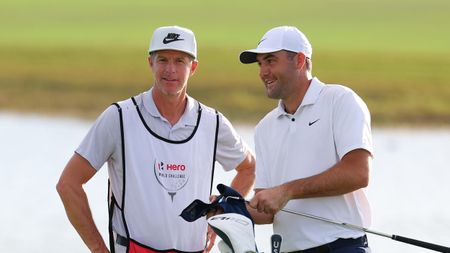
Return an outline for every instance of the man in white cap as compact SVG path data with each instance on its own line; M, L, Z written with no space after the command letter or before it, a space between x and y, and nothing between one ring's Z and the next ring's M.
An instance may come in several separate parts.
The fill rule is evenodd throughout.
M255 195L249 204L249 210L256 223L273 223L274 233L280 234L283 238L281 252L370 252L365 234L361 232L281 211L286 209L367 227L371 219L370 207L363 189L368 185L372 156L372 142L369 110L361 98L350 89L341 85L327 84L312 76L312 47L305 35L295 27L283 26L271 29L262 38L255 49L245 51L240 54L240 61L245 64L256 62L259 64L259 75L265 86L268 98L279 99L279 105L264 117L258 124L255 131L256 172Z
M254 159L252 154L230 123L222 114L188 96L186 91L188 80L194 73L198 65L196 40L192 30L176 26L159 27L155 30L150 44L148 62L154 78L153 87L149 90L131 98L111 105L99 117L66 166L59 180L57 187L69 219L91 252L109 252L107 247L94 223L82 185L89 181L103 165L107 161L110 186L109 190L110 244L110 252L127 252L131 253L152 252L209 252L213 244L213 238L207 243L207 228L206 217L191 223L185 221L179 216L182 210L195 198L207 202L211 192L215 161L219 162L225 170L236 169L237 173L231 185L244 195L248 194L254 183Z

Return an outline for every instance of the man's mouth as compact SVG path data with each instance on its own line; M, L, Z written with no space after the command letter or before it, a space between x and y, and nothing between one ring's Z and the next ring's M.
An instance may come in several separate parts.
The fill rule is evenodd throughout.
M164 81L169 82L177 82L178 80L177 79L167 78L162 78Z
M267 89L268 88L272 86L272 84L277 80L275 79L264 79L263 81Z
M276 80L269 80L267 79L263 81L267 84L270 84L274 82Z

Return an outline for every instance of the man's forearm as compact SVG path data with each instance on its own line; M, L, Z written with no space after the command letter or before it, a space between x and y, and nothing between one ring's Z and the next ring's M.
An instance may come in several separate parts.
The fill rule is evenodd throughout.
M236 175L232 181L230 186L237 191L244 197L252 190L255 180L255 160L252 154L249 152L244 160L236 169L237 173Z
M238 172L237 174L232 181L230 186L237 191L243 196L244 196L248 195L252 188L254 183L254 173L245 171L241 172Z
M60 196L64 205L67 215L71 223L78 233L91 252L109 252L102 237L99 232L93 220L90 208L88 202L87 197L82 187L78 187L71 185L64 185L64 183L60 183L57 188Z
M348 193L367 186L369 179L369 173L371 165L371 155L366 150L358 149L350 152L338 163L326 171L317 175L302 179L299 179L288 182L280 186L285 189L283 190L290 199L304 198L321 197L340 195Z

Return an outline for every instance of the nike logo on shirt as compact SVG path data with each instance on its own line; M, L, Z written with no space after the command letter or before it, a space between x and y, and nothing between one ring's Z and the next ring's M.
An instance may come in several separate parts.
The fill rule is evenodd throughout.
M308 123L308 126L310 126L314 124L321 119L316 119L316 120Z

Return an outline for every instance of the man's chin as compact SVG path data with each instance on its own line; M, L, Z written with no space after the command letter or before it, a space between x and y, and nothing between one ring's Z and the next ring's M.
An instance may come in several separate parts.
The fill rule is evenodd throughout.
M183 90L181 89L165 89L163 93L167 96L174 97L180 96L183 92Z
M266 94L268 98L275 99L280 99L280 96L277 94L271 93L273 92L266 91Z

